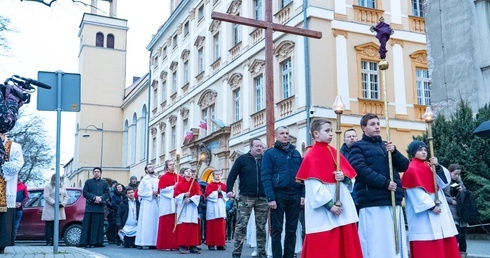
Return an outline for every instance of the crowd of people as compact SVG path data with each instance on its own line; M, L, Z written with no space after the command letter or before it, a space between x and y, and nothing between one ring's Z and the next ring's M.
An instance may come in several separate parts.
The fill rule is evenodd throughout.
M205 243L208 250L226 250L226 240L234 240L232 256L240 258L245 240L252 238L258 257L293 258L301 251L301 257L322 257L326 252L331 257L451 257L466 257L465 233L468 223L459 219L456 210L458 192L466 190L460 178L461 167L453 163L448 169L439 164L436 157L429 158L427 144L416 140L408 146L409 161L393 143L382 140L379 118L373 114L365 114L360 121L362 135L359 140L355 129L344 131L344 144L339 151L330 145L334 131L329 119L314 119L309 127L315 143L302 155L290 141L289 129L283 125L275 129L276 140L274 146L266 150L261 140L256 138L250 140L250 150L235 160L225 182L221 181L224 173L218 169L212 172L212 180L204 189L196 176L196 171L186 166L178 171L174 160L166 160L163 175L157 176L152 165L145 166L146 175L138 182L133 177L127 188L116 182L112 188L101 178L102 168L93 168L93 178L86 181L83 192L87 202L80 245L86 247L103 246L103 221L106 207L110 207L108 238L109 243L143 249L155 249L197 254L201 253L201 244ZM405 198L405 217L402 208L402 198ZM408 231L404 228L407 219Z

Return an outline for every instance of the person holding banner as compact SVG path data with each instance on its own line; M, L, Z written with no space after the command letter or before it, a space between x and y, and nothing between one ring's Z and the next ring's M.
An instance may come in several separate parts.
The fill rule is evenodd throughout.
M408 168L409 160L398 151L393 143L383 141L380 135L381 131L380 122L377 115L369 113L362 117L360 123L363 134L362 139L356 142L350 147L349 162L357 173L355 188L359 209L359 235L363 254L365 258L391 258L400 257L404 258L408 257L408 249L406 239L405 224L401 206L403 196L400 177L398 173L404 171ZM393 213L391 194L394 191L397 220L393 224ZM390 165L387 152L391 152L393 171L390 171ZM390 173L393 173L393 182L390 178ZM395 229L399 236L395 238ZM397 243L400 248L397 253ZM394 240L398 238L398 243Z

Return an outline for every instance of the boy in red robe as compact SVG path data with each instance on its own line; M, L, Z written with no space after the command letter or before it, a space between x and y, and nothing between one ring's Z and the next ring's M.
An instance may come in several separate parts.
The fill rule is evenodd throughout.
M222 174L222 170L213 170L213 180L206 188L205 195L207 199L206 212L206 221L207 225L206 230L206 243L209 250L215 250L215 246L217 246L217 250L226 250L225 248L226 234L225 236L226 218L226 202L229 198L222 192L226 190L226 184L220 182Z
M167 160L165 163L164 174L160 177L158 185L159 197L159 213L158 230L156 248L162 250L167 250L178 249L176 229L174 232L175 218L176 220L174 191L175 186L179 180L179 177L175 171L175 161L171 160Z
M199 236L198 209L197 209L200 201L200 197L202 194L201 189L198 183L191 175L192 169L186 168L183 175L185 177L179 181L175 187L174 191L174 195L177 205L177 243L180 247L179 251L181 254L192 253L201 253L201 251L196 247L201 244L201 240Z
M332 257L359 258L363 257L356 224L358 218L354 203L350 193L356 173L346 159L341 154L340 159L341 172L336 170L336 150L328 144L332 141L333 132L331 122L326 119L317 119L312 122L310 127L311 133L315 140L314 146L306 155L298 171L297 178L305 183L305 209L306 233L301 258L318 257ZM335 205L336 195L336 182L340 182L340 196L341 206Z

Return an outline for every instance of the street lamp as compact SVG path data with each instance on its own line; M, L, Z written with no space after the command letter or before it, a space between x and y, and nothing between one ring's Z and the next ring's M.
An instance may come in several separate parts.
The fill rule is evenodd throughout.
M100 168L102 168L103 156L103 151L104 135L103 122L101 128L98 127L94 125L88 125L85 129L85 133L81 136L85 138L91 137L90 136L90 134L88 134L88 128L92 127L97 131L101 131L101 139L100 162Z

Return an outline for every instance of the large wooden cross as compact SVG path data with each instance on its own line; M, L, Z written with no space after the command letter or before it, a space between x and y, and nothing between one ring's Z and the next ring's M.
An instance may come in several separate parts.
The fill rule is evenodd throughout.
M289 26L272 22L273 17L272 14L272 0L265 0L265 21L252 19L218 12L212 12L211 17L212 19L250 26L265 29L265 55L266 101L266 136L267 146L269 147L273 146L275 140L274 125L275 121L274 114L274 104L273 59L273 32L277 31L310 37L316 38L318 39L322 37L322 32Z

